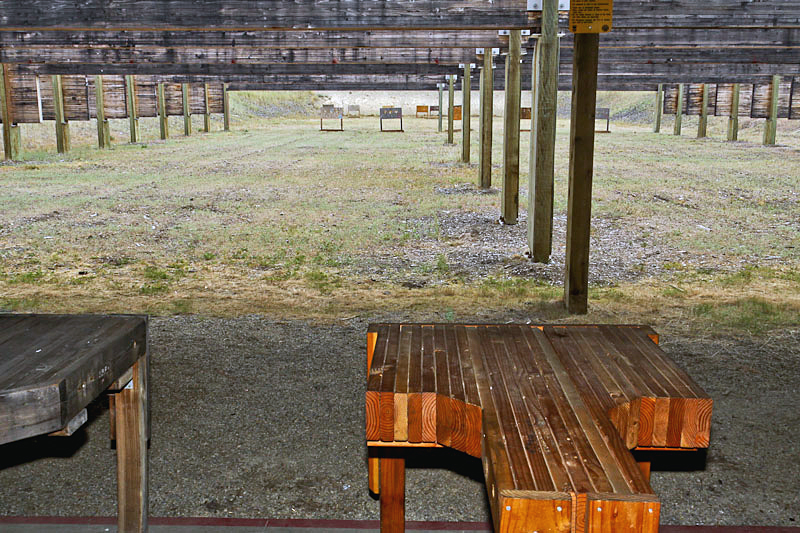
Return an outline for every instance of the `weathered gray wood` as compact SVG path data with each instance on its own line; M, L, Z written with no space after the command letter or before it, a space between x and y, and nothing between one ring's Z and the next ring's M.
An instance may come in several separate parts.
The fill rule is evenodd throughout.
M501 204L501 220L506 224L512 225L517 223L519 207L519 152L520 130L520 59L521 51L519 30L511 30L509 40L509 51L506 63L507 84L505 90L504 137L503 182Z
M481 99L480 120L481 124L480 161L479 181L481 188L486 189L490 188L492 183L492 140L494 98L493 83L493 59L491 49L487 48L484 53L483 60L483 65L481 71Z
M439 103L438 105L439 109L438 118L438 132L442 132L443 128L443 113L442 115L443 107L443 93L444 85L440 83L441 84L437 84L438 90Z
M291 2L254 2L243 0L205 0L201 10L193 0L150 1L143 4L141 0L89 0L84 2L31 0L24 3L17 3L12 10L5 10L0 17L0 30L88 29L127 30L176 29L293 30L297 28L320 29L458 29L527 28L530 24L526 10L526 0L505 0L491 3L478 0L432 0L421 2L410 0L346 0L322 3L310 0Z
M95 90L95 110L98 141L98 147L102 149L106 148L110 148L110 126L108 121L105 116L104 95L104 88L102 76L95 76L94 80Z
M593 169L593 161L599 34L575 34L574 72L571 111L569 179L566 246L565 291L565 303L569 313L584 314L588 312L588 277Z
M9 75L9 67L3 63L0 67L0 120L3 124L3 136L4 158L7 160L17 160L20 156L20 130L19 125L15 123L13 98L14 98Z
M127 112L129 120L130 140L131 143L135 143L139 141L139 129L138 110L136 86L135 77L129 74L126 78L126 98Z
M182 104L183 108L184 128L184 136L191 136L192 126L191 120L190 99L190 85L187 83L182 83Z
M64 109L64 99L62 81L61 75L52 76L52 81L55 115L55 125L57 148L58 153L67 153L70 149L70 145L69 124L65 116Z
M705 138L707 135L708 109L708 84L702 84L701 109L698 124L698 129L697 138Z
M103 391L144 353L146 344L146 321L145 317L115 316L1 315L0 320L0 444L55 431L62 428Z
M681 135L682 124L682 120L684 105L684 85L679 83L678 88L678 93L677 110L674 123L673 134L676 135Z
M779 98L778 98L781 79L781 75L773 76L770 96L769 115L765 122L763 138L763 145L773 145L776 143L777 123Z
M204 110L204 132L206 133L210 132L210 119L209 96L209 84L205 83L203 86Z
M448 121L447 144L454 144L454 107L455 109L454 100L454 88L455 80L453 75L449 76L448 99Z
M462 84L462 152L461 161L465 163L470 163L471 120L471 72L470 63L465 63Z
M224 131L230 131L230 108L228 88L228 84L224 82L223 87L223 123Z
M538 71L536 76L537 84L532 112L533 124L531 131L531 138L529 170L529 188L528 211L529 217L527 230L528 244L532 258L536 262L548 263L552 250L552 239L556 121L559 63L558 12L557 0L544 0L542 16L542 32L537 42Z
M663 84L659 84L656 92L655 115L654 127L653 129L654 133L659 133L661 128L662 111L663 99Z
M734 141L738 140L738 124L739 110L740 88L740 84L733 84L731 102L731 107L729 112L729 116L727 132L727 141Z
M165 94L165 90L164 83L158 83L157 93L158 109L159 121L160 139L165 140L169 137L169 130Z

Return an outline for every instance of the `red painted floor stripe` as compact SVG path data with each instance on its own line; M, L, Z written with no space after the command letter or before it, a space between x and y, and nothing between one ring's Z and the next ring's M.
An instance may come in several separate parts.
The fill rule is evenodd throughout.
M150 525L181 526L202 526L233 527L239 526L334 529L357 529L374 530L379 528L379 520L333 520L311 519L267 519L200 517L154 517L149 520ZM658 533L800 533L800 527L742 526L674 526L662 525ZM80 517L0 516L0 524L39 524L46 525L61 524L112 525L116 524L116 517ZM452 531L456 530L473 531L491 531L491 524L480 522L440 522L410 521L406 523L406 530Z

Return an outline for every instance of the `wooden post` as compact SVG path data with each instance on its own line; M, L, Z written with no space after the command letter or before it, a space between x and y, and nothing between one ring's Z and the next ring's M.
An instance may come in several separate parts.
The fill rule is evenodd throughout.
M593 159L599 38L599 34L575 34L574 46L570 141L569 179L566 248L565 291L565 304L570 313L585 314L588 310L588 277L593 167Z
M380 483L380 533L403 533L405 524L404 506L405 502L405 459L401 457L390 456L381 458L379 467Z
M533 84L532 119L529 170L528 223L527 230L528 244L533 261L545 263L549 261L552 249L553 208L554 196L554 173L557 100L559 64L558 11L557 0L544 0L542 7L542 33L536 43L536 51Z
M656 95L655 120L653 132L656 133L660 133L661 125L662 112L663 102L663 84L658 84Z
M775 145L776 141L777 125L779 96L779 92L781 77L780 75L774 75L772 78L771 93L768 115L765 124L763 138L763 145Z
M504 135L503 190L501 205L501 218L504 223L510 225L517 224L519 204L519 151L520 129L520 74L521 34L520 30L510 30L509 49L506 64L507 83L505 89Z
M465 163L470 163L471 138L471 65L467 62L464 67L464 76L462 80L462 154L461 161Z
M138 101L136 91L135 76L131 75L125 75L127 99L127 106L130 128L130 142L134 143L138 142L140 138L139 131L138 106Z
M678 84L678 93L677 98L676 113L673 131L674 135L681 135L682 121L683 102L684 84Z
M204 82L204 132L206 133L210 132L210 115L209 92L209 84Z
M223 83L223 117L224 131L230 131L230 109L229 104L228 83Z
M438 127L438 132L443 132L443 94L444 84L440 83L437 84L438 88L439 98L439 106Z
M448 101L448 121L447 144L454 144L454 87L455 77L451 74L449 78Z
M119 392L114 399L114 421L117 456L118 500L118 532L143 532L147 530L148 499L148 476L147 437L149 433L148 400L148 357L146 353L133 367L133 377L131 383Z
M108 120L105 118L104 101L104 93L103 80L102 76L98 75L94 79L95 88L96 110L96 121L98 140L98 145L100 149L110 148L110 128Z
M169 131L167 109L166 104L165 87L164 83L159 83L157 89L157 103L159 119L160 135L160 139L165 140L169 137Z
M730 109L727 133L727 141L738 141L738 122L739 110L740 88L740 83L735 83L732 88L731 109Z
M70 149L70 145L69 124L65 117L64 109L62 80L61 75L54 75L52 78L52 83L54 98L55 124L57 147L58 153L67 153Z
M13 96L10 81L9 67L3 63L0 67L0 119L2 117L4 157L7 160L17 160L20 156L20 129L19 125L14 123L13 104Z
M480 187L486 189L490 188L492 183L492 139L493 117L493 61L491 48L485 48L484 53L482 75L481 100L481 135L480 178Z
M697 138L705 138L707 135L708 109L708 84L703 83L702 86L701 108L699 117Z
M191 135L192 127L191 121L190 102L190 86L187 82L182 85L182 101L184 121L184 132L185 136Z

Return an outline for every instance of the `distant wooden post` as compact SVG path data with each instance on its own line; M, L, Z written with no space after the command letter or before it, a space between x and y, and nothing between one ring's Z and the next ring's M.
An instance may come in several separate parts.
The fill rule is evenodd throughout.
M768 115L764 128L763 141L763 145L775 145L776 141L779 95L781 75L774 75L772 78L770 104L769 102Z
M534 59L532 117L529 170L528 223L527 230L528 244L533 261L545 263L549 261L552 249L553 208L554 194L554 173L557 100L559 64L558 11L558 0L544 0L542 7L542 33L536 43L536 54Z
M438 127L438 132L443 132L443 94L444 84L440 83L437 84L439 96L439 104Z
M656 95L655 116L654 133L660 133L661 125L662 112L663 102L663 84L658 84Z
M449 78L448 101L448 121L447 144L454 144L454 86L455 78L452 74Z
M209 84L204 82L204 132L206 133L210 132L210 114L209 91Z
M185 136L190 136L192 129L191 119L190 104L190 86L187 82L182 85L182 101L184 121L184 132Z
M731 107L729 117L727 132L727 141L738 141L738 120L739 110L740 88L740 83L735 83L732 88Z
M683 102L684 84L678 84L678 92L677 99L676 112L673 132L675 136L676 135L681 135L682 121Z
M224 131L230 131L230 111L229 102L228 83L223 83L223 119Z
M55 125L56 133L57 149L58 153L67 153L70 149L70 145L69 124L65 116L64 108L62 80L61 75L54 75L52 78L52 83L54 99Z
M159 119L160 139L165 140L169 137L169 131L167 109L166 104L165 87L164 83L159 83L157 89L157 103Z
M703 83L702 88L701 107L698 128L697 138L705 138L707 135L708 109L708 84Z
M102 76L98 75L94 77L95 91L96 121L98 140L98 145L100 149L110 148L110 128L108 120L105 118L104 101L104 93L103 80Z
M14 123L13 104L13 97L8 66L4 64L0 66L0 117L3 123L3 136L4 158L7 160L16 160L20 158L20 129L19 125Z
M471 138L471 63L466 63L464 67L464 76L462 80L462 154L461 161L465 163L470 163Z
M490 188L492 183L492 139L493 117L493 61L491 48L485 48L483 62L481 92L481 145L480 168L479 174L480 182L480 187L486 189Z
M506 73L507 83L505 89L504 138L503 191L501 203L501 218L504 223L511 225L517 223L519 206L519 152L520 130L520 74L521 34L520 30L511 30L509 38L509 51L506 62Z
M136 92L135 76L131 75L125 75L127 98L127 106L130 128L130 142L134 143L138 142L140 138L139 131L138 106L138 100Z
M599 34L575 34L574 48L570 140L569 178L566 249L565 288L565 304L570 313L585 314L588 310L588 277L593 167L593 159L599 38Z

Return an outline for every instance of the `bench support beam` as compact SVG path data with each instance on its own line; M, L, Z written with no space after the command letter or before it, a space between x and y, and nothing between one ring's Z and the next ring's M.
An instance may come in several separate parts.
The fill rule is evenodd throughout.
M566 248L565 289L565 303L569 313L584 314L588 312L588 278L593 168L593 160L599 38L597 34L575 34L570 139L569 178Z

